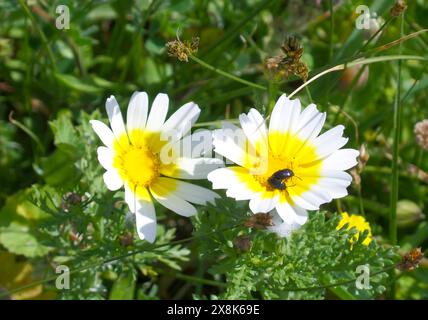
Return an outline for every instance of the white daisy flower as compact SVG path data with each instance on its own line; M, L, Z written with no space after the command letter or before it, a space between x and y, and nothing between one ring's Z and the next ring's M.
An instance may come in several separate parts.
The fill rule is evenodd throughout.
M186 156L174 151L181 150L184 141L191 141L190 129L200 115L200 108L193 102L187 103L180 108L166 121L169 101L168 96L162 93L158 94L152 104L150 114L148 108L148 95L144 92L135 92L129 103L127 113L127 122L125 126L119 106L113 95L106 100L106 108L111 128L99 120L90 120L92 127L105 146L97 148L99 162L107 171L103 174L104 181L108 189L114 191L124 186L125 190L125 199L131 212L136 214L137 231L140 238L154 243L156 236L156 217L153 198L162 205L180 215L188 217L196 214L196 208L190 203L199 204L205 204L213 201L218 195L210 190L177 179L205 179L209 172L222 166L222 161L218 159Z
M344 171L356 165L359 152L353 149L341 149L349 140L343 137L344 126L338 125L319 136L327 115L318 111L315 105L311 104L302 111L299 99L291 100L282 94L275 105L270 118L269 128L265 126L265 121L258 111L252 108L248 114L243 114L239 117L242 130L232 124L227 123L213 134L215 151L237 165L215 170L208 175L208 179L213 183L213 189L226 189L227 196L240 200L250 200L249 207L253 213L266 213L275 209L285 224L292 230L306 222L308 215L307 210L316 210L323 204L347 195L347 189L353 178Z
M294 231L300 228L301 226L302 225L294 221L290 222L287 222L282 219L279 215L275 209L271 211L272 217L272 223L273 225L266 228L269 232L273 232L277 234L280 237L289 237L292 233Z

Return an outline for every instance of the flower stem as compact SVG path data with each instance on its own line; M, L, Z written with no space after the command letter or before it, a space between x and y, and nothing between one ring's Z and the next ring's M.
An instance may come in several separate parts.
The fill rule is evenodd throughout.
M357 277L356 277L349 280L344 280L329 284L319 286L307 287L297 288L299 287L293 288L284 288L283 291L294 291L292 292L299 291L306 291L321 290L334 287L342 286L355 283L357 279ZM369 277L372 278L377 275L391 270L394 270L396 266L395 264L388 266L376 272L372 273Z
M362 52L363 52L366 47L380 34L383 30L392 20L391 16L390 18L388 18L376 32L369 38L361 48L357 51L356 55L357 55Z
M398 158L400 138L401 124L401 96L400 98L401 90L401 60L398 61L397 86L394 107L393 149L393 154L391 170L392 171L391 180L390 212L389 223L389 236L391 244L394 245L397 243L397 205L398 197L399 181L398 177L399 173L399 167ZM402 15L401 20L401 36L403 35L403 31L404 21ZM402 44L400 44L399 49L400 55L402 50Z
M397 245L397 208L399 185L399 163L398 158L400 138L401 128L401 114L402 110L401 105L401 99L400 95L401 91L401 60L399 60L397 64L398 65L397 82L397 86L394 107L394 126L393 131L394 135L393 140L393 154L391 170L392 171L391 180L390 210L389 223L389 238L391 245ZM392 299L395 295L395 282L392 277L391 285L391 289L389 294ZM401 17L400 26L401 38L404 33L404 12ZM402 43L399 44L399 55L402 51Z
M185 274L181 273L169 272L161 270L156 270L159 272L166 275L171 275L178 279L179 279L191 282L198 284L213 286L219 287L223 287L223 288L227 287L226 283L208 279L198 277Z
M271 113L273 109L277 98L278 90L278 84L273 82L270 82L269 85L269 94L268 109L269 113Z
M428 58L420 56L410 55L387 55L385 56L380 56L369 58L360 58L350 62L337 65L327 69L317 74L305 82L291 93L288 97L290 98L296 94L308 85L316 80L321 77L329 73L346 69L347 68L358 65L365 65L373 63L388 61L401 60L422 60L426 61Z
M192 55L189 55L189 58L195 62L208 69L209 70L228 78L246 85L260 90L266 90L268 89L264 86L254 83L246 80L226 72L211 65Z
M16 121L13 117L13 111L11 111L9 115L9 121L14 125L21 129L23 131L34 141L41 152L43 155L45 151L45 149L39 138L32 130L28 128L23 124L17 120Z
M305 89L308 99L310 103L314 103L313 102L312 96L308 87L305 87Z
M52 67L53 70L56 71L56 66L55 59L45 34L43 32L37 23L37 22L34 17L31 13L27 5L23 0L19 0L19 3L26 16L30 19L35 28L39 34L43 44L44 45L48 55L48 57L51 63Z
M333 37L334 31L334 11L333 0L330 0L329 2L330 20L330 38L329 57L331 62L333 58L334 49L333 47L334 45L334 41Z

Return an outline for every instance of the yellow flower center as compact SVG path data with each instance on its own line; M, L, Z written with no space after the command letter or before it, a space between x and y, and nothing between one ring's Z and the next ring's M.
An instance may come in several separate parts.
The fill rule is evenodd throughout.
M273 193L279 193L283 201L291 202L290 195L299 195L310 189L313 184L316 184L319 179L322 163L317 156L315 145L308 141L304 141L297 136L287 133L277 132L269 133L268 139L269 147L264 168L263 165L261 143L256 143L258 150L251 152L247 152L245 161L247 169L235 169L241 181L245 182L250 189L256 192L262 192L267 197L271 197ZM290 178L279 181L286 186L283 190L278 189L268 181L276 171L290 169L294 175ZM260 174L256 172L260 169ZM253 168L254 170L248 169Z
M293 170L294 176L287 179L282 180L282 181L286 187L291 187L296 185L296 180L300 178L296 176L294 167L296 167L294 159L290 159L279 157L275 155L269 154L268 159L268 166L266 174L258 175L256 174L252 177L257 181L269 191L272 191L276 188L268 182L269 178L275 173L281 170L288 169Z
M119 139L115 141L114 148L114 156L113 165L118 171L123 181L127 183L130 188L134 190L140 187L149 187L160 175L161 164L159 156L158 150L154 150L152 142L153 135L145 133L140 130L134 130L129 135L129 141L127 134L123 134Z

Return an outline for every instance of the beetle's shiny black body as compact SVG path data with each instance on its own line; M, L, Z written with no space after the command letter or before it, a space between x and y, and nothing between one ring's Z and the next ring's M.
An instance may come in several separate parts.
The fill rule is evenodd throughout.
M276 179L275 178L271 176L268 180L269 186L275 189L281 190L285 190L287 188L285 183L284 182L284 181Z
M285 180L294 176L294 172L290 169L281 169L283 170L276 171L272 176L274 179L281 180Z
M287 187L285 182L290 178L294 176L294 172L290 169L281 169L283 170L276 171L268 180L269 185L273 188L276 189L281 190L285 190Z

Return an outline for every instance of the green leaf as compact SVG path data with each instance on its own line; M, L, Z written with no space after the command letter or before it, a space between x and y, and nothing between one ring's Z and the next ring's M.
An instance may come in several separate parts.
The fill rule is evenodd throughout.
M132 300L134 296L135 287L136 283L136 279L135 272L130 270L128 270L123 272L115 282L111 290L109 297L110 300Z
M77 155L73 153L74 148L70 148L71 145L63 144L61 149L57 149L51 156L40 159L40 166L38 169L39 174L41 174L47 183L52 186L60 186L64 188L71 188L80 178L80 173L74 164Z
M66 87L75 90L79 92L88 93L98 93L102 90L101 89L95 86L87 80L78 78L72 75L55 73L54 75L56 79Z
M45 255L52 249L39 243L34 235L31 234L28 226L13 222L7 227L0 228L0 243L11 252L17 254L23 255L27 257L37 257Z
M7 198L6 203L0 211L0 226L7 226L14 222L19 222L23 224L30 224L31 222L49 217L49 215L45 212L30 202L28 199L31 192L31 188L26 190L23 190Z
M71 112L68 110L61 110L58 114L57 118L49 123L50 126L54 135L54 141L55 145L68 144L77 147L80 142L75 129L73 125L71 120L72 116Z

